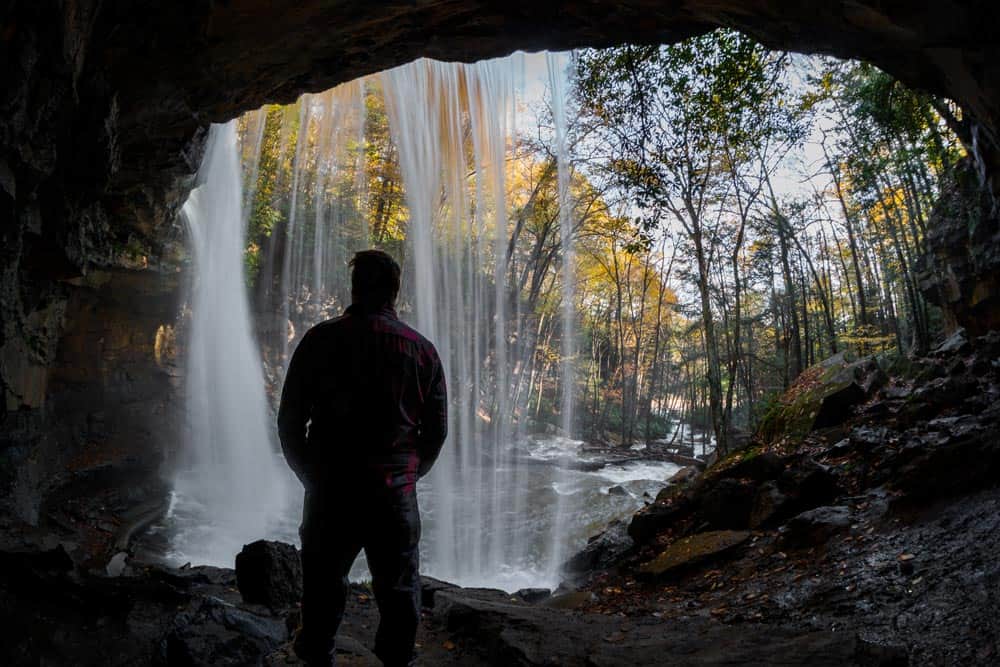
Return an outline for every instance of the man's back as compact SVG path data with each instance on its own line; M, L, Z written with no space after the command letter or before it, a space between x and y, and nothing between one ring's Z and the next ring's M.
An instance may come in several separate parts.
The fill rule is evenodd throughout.
M415 474L422 461L426 470L436 457L446 429L445 385L441 364L434 346L416 331L399 321L391 308L366 309L357 305L348 308L344 315L312 327L299 344L287 373L278 421L288 460L308 475L326 476L340 470L353 474L390 465L397 471ZM302 430L308 422L308 433Z

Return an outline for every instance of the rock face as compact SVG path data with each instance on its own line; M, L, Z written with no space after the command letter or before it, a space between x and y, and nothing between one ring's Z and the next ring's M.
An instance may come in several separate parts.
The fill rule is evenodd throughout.
M35 306L30 350L20 338L7 338L0 349L7 416L0 438L0 513L27 524L44 524L58 514L58 523L79 522L97 538L96 523L120 510L125 514L149 501L165 497L160 475L162 465L183 439L175 329L180 280L178 274L149 271L116 270L91 272L85 277L70 278L51 287ZM79 503L106 508L101 517L89 516L89 509ZM114 531L103 531L105 543Z
M235 559L237 586L244 600L249 603L262 604L275 609L294 606L302 597L302 569L298 550L292 545L275 541L259 540L243 547Z
M951 328L965 327L971 335L981 335L992 329L1000 329L1000 209L992 199L984 193L979 184L980 178L972 161L966 161L952 174L940 199L931 212L927 230L927 243L933 251L924 257L924 265L919 273L920 288L925 297L942 308Z

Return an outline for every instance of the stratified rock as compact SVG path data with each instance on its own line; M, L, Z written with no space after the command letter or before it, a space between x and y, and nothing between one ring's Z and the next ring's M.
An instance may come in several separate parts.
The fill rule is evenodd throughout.
M731 531L726 530L700 533L676 541L654 559L638 567L638 573L650 576L664 576L705 562L743 544L750 536L749 531Z
M249 603L263 604L273 608L287 607L295 604L301 599L302 589L302 574L301 563L298 552L293 545L275 541L260 540L243 547L242 551L236 556L235 564L238 589L244 600Z
M851 524L851 510L845 506L824 506L801 513L785 524L781 530L781 540L784 545L792 548L811 546L825 542L836 533L846 530Z
M586 546L579 552L570 558L563 566L563 570L570 574L581 574L596 569L606 569L614 564L635 545L629 534L629 529L623 521L617 520L611 523L603 532L590 538Z

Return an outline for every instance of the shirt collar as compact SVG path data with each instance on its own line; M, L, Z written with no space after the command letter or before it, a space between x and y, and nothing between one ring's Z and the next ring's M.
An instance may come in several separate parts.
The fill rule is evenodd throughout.
M383 316L394 320L399 319L395 309L387 305L376 307L370 307L360 303L353 303L345 309L345 314L350 315L368 315Z

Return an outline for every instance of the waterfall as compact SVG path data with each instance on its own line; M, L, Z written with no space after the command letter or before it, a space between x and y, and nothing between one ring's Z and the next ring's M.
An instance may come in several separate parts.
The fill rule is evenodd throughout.
M273 520L284 512L286 472L279 468L271 438L271 415L265 395L260 352L252 337L243 267L244 241L241 176L234 123L212 126L196 187L183 207L193 249L194 269L186 396L191 438L183 450L173 493L186 499L185 505L199 507L204 518L196 532L176 536L173 548L194 562L230 566L242 545L266 535Z
M571 438L574 430L575 346L575 286L573 240L573 220L569 186L569 170L567 136L567 122L565 104L565 74L566 64L561 54L546 53L546 63L550 89L557 165L557 183L561 256L561 321L562 331L560 367L561 392L560 411L560 422L564 437ZM551 576L558 577L558 568L563 559L563 524L565 520L565 499L560 493L556 500L554 524L555 528L552 532L552 555L549 562ZM557 475L559 483L563 481L561 475Z
M489 585L508 589L557 584L565 551L567 518L581 494L580 477L561 468L572 444L575 307L563 56L534 61L546 67L554 126L550 143L557 162L559 233L549 239L559 257L545 271L558 286L562 305L553 314L561 329L558 409L563 435L540 448L528 435L529 403L538 370L536 348L547 317L523 307L530 286L518 264L511 173L526 67L523 53L506 58L467 64L421 60L299 100L296 107L262 109L242 119L244 176L249 179L246 206L252 205L262 145L269 142L282 164L262 192L275 225L263 241L257 288L258 330L274 334L264 341L270 370L278 381L292 348L310 326L341 313L349 296L348 258L387 235L368 207L366 163L366 105L379 90L405 196L405 208L395 213L405 237L388 240L404 268L399 314L432 341L440 352L450 390L449 437L432 475L418 486L423 513L422 568L427 574L465 585ZM204 550L177 547L191 560L219 562L201 557L231 545L226 561L240 548L239 539L294 535L287 517L281 530L264 531L269 508L277 506L287 471L274 471L259 354L253 346L242 275L244 221L232 124L213 129L198 188L185 209L192 230L199 281L192 305L191 410L197 454L188 475L179 477L178 492L205 495L209 523ZM221 526L232 520L232 536Z

